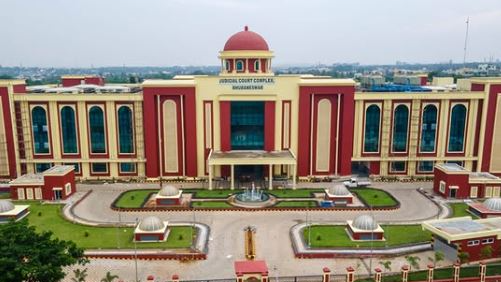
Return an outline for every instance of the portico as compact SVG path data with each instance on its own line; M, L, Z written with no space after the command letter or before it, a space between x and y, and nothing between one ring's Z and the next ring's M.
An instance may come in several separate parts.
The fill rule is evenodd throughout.
M296 158L292 151L288 150L275 151L253 150L246 150L216 151L211 150L208 157L209 190L212 190L213 186L214 167L227 165L230 166L230 188L235 189L235 165L259 165L268 166L268 188L273 189L273 169L275 165L287 166L287 175L288 177L292 176L292 189L296 189L296 167L297 163Z

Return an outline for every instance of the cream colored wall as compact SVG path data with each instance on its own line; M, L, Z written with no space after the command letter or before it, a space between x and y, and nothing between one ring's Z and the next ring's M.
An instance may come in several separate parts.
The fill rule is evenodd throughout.
M26 158L19 161L27 164L27 172L34 172L34 163L52 163L56 164L67 163L81 163L82 178L92 179L98 177L90 176L90 163L93 163L89 158L88 126L87 103L95 103L104 104L106 111L105 119L106 121L106 134L108 139L107 150L109 154L109 158L94 160L100 162L107 162L109 166L110 177L119 178L119 163L124 162L131 162L136 163L136 169L140 177L145 175L144 141L143 134L142 99L141 93L129 94L124 93L116 94L53 94L47 95L33 94L13 95L13 100L21 103L21 112L23 127L23 133L26 149ZM40 103L47 103L49 106L49 118L51 128L50 133L53 158L49 159L33 159L30 111L29 103L33 104ZM79 148L81 158L62 158L59 124L60 118L59 119L60 111L57 102L76 103L76 111L78 124ZM133 115L135 128L134 127L136 141L134 146L138 156L134 158L118 158L118 139L116 109L115 102L133 103L134 107Z
M459 160L464 161L466 169L471 169L473 162L480 158L474 156L474 148L475 144L474 137L479 128L477 128L477 113L483 109L479 109L479 100L483 100L487 97L487 93L483 92L416 93L367 93L357 92L355 95L355 109L354 142L353 161L380 161L380 174L384 176L388 175L388 164L392 161L407 161L408 175L415 175L417 166L419 161L430 160L440 163ZM392 101L407 101L411 103L410 116L409 155L404 157L390 156L389 154L391 143L390 137L391 133ZM428 157L418 156L420 130L419 126L423 108L420 103L424 100L440 100L439 117L439 128L437 135L436 157ZM367 107L373 100L376 104L378 100L383 100L381 135L380 145L381 147L381 157L362 157L361 147L363 143L363 122L364 101ZM468 118L464 157L456 157L446 156L447 144L447 135L449 124L451 101L457 104L456 100L469 101L467 116Z
M300 76L274 76L275 84L265 84L263 90L233 90L230 85L219 85L219 76L201 76L194 78L196 89L196 113L197 119L196 123L197 137L198 140L203 140L204 132L203 101L213 101L213 126L214 150L221 150L220 129L220 112L219 101L275 101L275 149L280 151L282 142L281 138L282 126L282 101L291 100L291 140L290 147L294 154L297 154L298 117L299 86ZM204 142L197 142L197 169L199 177L205 175L204 170L205 159L204 158ZM219 168L216 168L216 175L219 175ZM249 75L243 77L254 77ZM237 77L242 79L242 76ZM223 78L230 78L226 76Z

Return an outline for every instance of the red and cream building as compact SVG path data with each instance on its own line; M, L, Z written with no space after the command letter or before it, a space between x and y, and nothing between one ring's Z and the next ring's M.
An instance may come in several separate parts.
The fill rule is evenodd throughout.
M42 171L53 165L71 164L76 166L75 173L77 177L88 179L145 177L155 179L161 178L234 176L231 187L240 176L251 175L265 177L270 174L303 177L348 175L361 169L378 176L432 176L435 163L456 162L469 170L501 174L501 156L493 153L501 140L501 107L501 79L471 79L461 90L446 92L397 92L389 93L357 92L355 80L305 75L274 75L272 62L275 55L262 36L246 28L228 39L219 55L221 70L219 75L177 76L169 80L148 80L136 85L110 85L95 77L64 77L60 86L27 87L23 80L0 80L0 177L13 179L22 174Z

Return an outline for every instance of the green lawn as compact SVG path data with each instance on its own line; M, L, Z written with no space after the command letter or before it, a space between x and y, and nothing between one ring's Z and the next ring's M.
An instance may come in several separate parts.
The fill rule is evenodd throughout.
M449 205L452 211L452 215L449 217L458 217L469 216L473 218L477 218L476 216L468 212L468 205L465 203L450 203Z
M479 266L466 266L461 268L460 273L460 278L473 277L478 277L479 273ZM434 279L448 279L453 277L453 269L450 267L445 268L435 269L434 274ZM425 281L428 276L428 271L418 271L409 273L408 281ZM487 276L497 275L501 275L501 264L495 263L487 266ZM393 275L391 276L384 276L383 281L386 282L401 282L401 275ZM373 279L357 279L356 282L365 282L374 281ZM426 262L421 262L422 265Z
M318 207L317 202L315 201L281 201L283 202L279 202L273 207L290 207L301 208Z
M391 197L389 193L383 190L371 188L356 188L354 189L350 189L350 191L355 192L359 198L364 201L368 205L374 207L391 206L395 206L398 204L396 200Z
M376 247L395 246L413 243L428 242L431 240L431 233L427 231L423 231L420 225L383 225L382 227L385 232L384 236L387 241L361 242L355 242L350 239L345 229L346 225L333 226L335 225L313 225L311 228L311 246L314 248L328 248L351 247L368 247L372 246ZM308 233L310 228L306 227L303 231L304 240L308 243Z
M27 218L30 224L34 226L40 231L52 231L55 237L65 240L72 240L79 246L86 249L113 249L118 247L123 248L134 248L133 237L133 228L96 227L86 226L69 222L63 218L61 214L62 205L55 205L49 204L43 205L37 202L22 202L30 205L30 213ZM137 248L157 248L161 249L180 248L186 248L190 247L191 243L190 237L193 231L191 227L172 227L167 241L158 243L137 243Z
M313 193L322 193L325 191L322 189L298 189L294 190L290 189L282 189L278 190L274 190L268 191L266 192L275 196L275 197L282 198L311 198L313 197Z
M196 199L224 199L228 198L231 194L239 192L240 190L234 189L236 190L226 189L215 189L211 190L205 189L183 189L183 193L192 193L193 195L192 197Z
M115 206L119 208L140 208L152 192L153 193L158 192L158 189L146 189L144 190L133 190L125 192L120 195L118 199L115 203Z
M206 202L192 202L192 207L197 208L230 208L234 207L225 201L208 201Z

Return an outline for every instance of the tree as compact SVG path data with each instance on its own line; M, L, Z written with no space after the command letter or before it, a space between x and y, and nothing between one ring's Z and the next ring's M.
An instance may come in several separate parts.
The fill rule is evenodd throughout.
M466 263L469 261L470 256L468 252L460 252L458 255L458 259L461 264Z
M105 274L107 275L102 279L101 278L101 282L113 282L114 280L119 278L120 277L116 275L112 275L109 271Z
M445 255L444 253L440 251L436 251L434 254L434 258L430 257L427 259L432 262L434 267L436 267L439 262L444 260L445 259Z
M388 260L384 261L380 261L379 263L385 270L386 271L391 271L391 266L392 262Z
M73 269L74 276L71 280L73 281L71 282L85 282L85 280L87 276L87 269L84 269L83 271L80 269L75 269L74 271Z
M492 258L493 250L492 246L488 245L481 248L480 253L480 257L483 259L487 259Z
M408 255L409 256L405 256L405 258L408 263L410 267L410 269L414 268L415 269L419 269L420 266L419 265L420 258L416 256L412 256Z
M88 261L84 257L84 251L73 242L61 240L52 237L52 232L48 231L37 233L33 226L28 226L26 219L18 222L11 222L0 225L0 274L0 282L7 281L18 281L33 282L37 281L54 282L62 280L65 276L64 267L76 264L84 264Z

